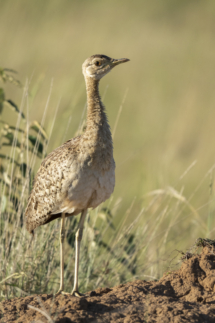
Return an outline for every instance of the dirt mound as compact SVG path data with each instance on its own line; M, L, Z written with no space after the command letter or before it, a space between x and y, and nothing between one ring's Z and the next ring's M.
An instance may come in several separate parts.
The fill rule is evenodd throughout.
M149 282L140 280L117 286L113 288L98 289L86 294L87 297L79 299L69 295L59 295L55 297L52 295L36 295L4 301L0 304L1 316L1 322L9 323L10 322L33 322L31 323L47 322L66 323L73 322L77 323L82 322L115 322L134 323L141 322L156 322L165 323L170 322L179 323L188 322L215 323L215 252L213 252L213 247L204 247L200 255L195 255L189 254L189 259L185 260L178 271L165 274L158 282ZM27 307L29 305L37 308L37 310ZM43 312L38 312L38 309Z

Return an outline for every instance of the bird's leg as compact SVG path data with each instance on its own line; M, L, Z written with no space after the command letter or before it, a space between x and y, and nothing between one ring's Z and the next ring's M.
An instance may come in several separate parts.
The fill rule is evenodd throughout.
M75 296L79 297L83 296L79 293L78 288L78 274L79 262L80 248L83 232L83 227L85 218L87 213L87 209L83 211L82 210L81 216L76 234L76 245L75 262L75 269L74 282L74 286L71 294Z
M65 221L65 213L62 213L61 217L61 221L60 238L60 272L60 287L58 292L56 293L58 294L62 292L64 288L64 245L65 231L64 227Z

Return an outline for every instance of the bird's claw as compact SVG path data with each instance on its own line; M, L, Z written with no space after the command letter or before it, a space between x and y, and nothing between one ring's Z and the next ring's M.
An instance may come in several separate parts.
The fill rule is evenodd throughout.
M74 289L71 293L65 292L61 289L54 295L57 296L60 294L65 295L70 295L80 298L85 297L85 295L81 293L78 292L80 291L75 291Z
M79 298L85 297L85 295L81 293L79 293L79 291L74 290L71 292L71 296L72 295Z

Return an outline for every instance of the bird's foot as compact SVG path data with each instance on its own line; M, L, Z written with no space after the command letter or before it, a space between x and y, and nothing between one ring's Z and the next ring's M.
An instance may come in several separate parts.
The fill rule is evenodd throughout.
M59 289L57 293L54 295L57 296L60 294L65 295L70 295L70 293L65 292L61 289Z
M72 295L79 298L85 297L85 295L81 293L79 293L79 291L74 290L71 292L71 296Z
M79 291L74 290L70 293L66 292L61 289L59 289L59 291L54 295L56 296L60 295L58 294L65 295L72 296L70 295L80 298L85 297L85 295L81 293L79 293Z

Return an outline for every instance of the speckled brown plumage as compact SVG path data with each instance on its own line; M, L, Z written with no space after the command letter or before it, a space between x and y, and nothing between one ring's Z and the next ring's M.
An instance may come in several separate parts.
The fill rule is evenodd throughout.
M74 215L79 213L85 208L95 207L108 198L112 192L114 187L114 171L115 167L113 157L113 150L111 134L104 109L101 104L98 92L98 80L95 85L90 78L92 85L87 82L89 89L88 111L87 126L84 134L68 141L48 155L41 165L36 176L26 211L26 215L27 219L26 223L28 231L32 232L37 227L47 223L58 217L61 217L61 213L65 212L66 216ZM91 95L95 95L97 100L91 100Z
M87 126L84 134L68 141L56 149L47 156L42 163L36 175L25 213L27 230L31 232L40 225L43 225L57 218L61 217L62 211L67 216L75 215L87 208L94 208L107 199L113 191L115 182L115 174L114 176L115 165L113 157L113 149L111 133L104 107L99 96L99 80L112 69L112 66L119 64L117 60L112 59L104 55L93 55L83 63L83 73L85 77L87 94ZM93 63L96 60L106 63L101 73L95 69Z

